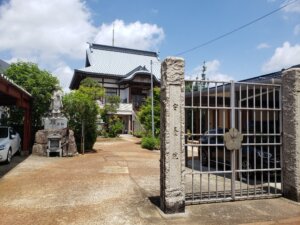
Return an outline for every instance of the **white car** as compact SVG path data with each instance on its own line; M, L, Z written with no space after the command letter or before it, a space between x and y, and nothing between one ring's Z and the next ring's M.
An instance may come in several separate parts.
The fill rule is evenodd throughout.
M0 162L3 162L10 163L13 155L21 150L21 139L19 135L13 128L6 126L0 126Z

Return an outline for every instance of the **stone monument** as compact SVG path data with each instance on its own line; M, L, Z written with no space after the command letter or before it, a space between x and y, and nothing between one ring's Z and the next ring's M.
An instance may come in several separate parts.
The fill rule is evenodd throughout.
M36 132L35 137L35 143L32 150L33 154L48 156L48 158L51 154L58 153L59 156L73 156L77 154L77 149L73 131L68 128L68 120L63 114L63 106L62 101L63 91L59 90L54 91L51 99L51 103L48 117L44 118L44 129Z
M67 124L68 122L67 118L63 116L62 111L63 104L62 103L62 98L63 94L61 90L57 90L56 92L55 90L51 99L50 112L50 116L45 118L44 119L44 129L47 130L60 129L67 128Z

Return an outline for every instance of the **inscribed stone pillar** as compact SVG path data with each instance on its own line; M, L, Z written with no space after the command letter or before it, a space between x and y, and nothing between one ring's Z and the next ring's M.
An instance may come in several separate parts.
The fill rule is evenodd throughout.
M288 198L298 202L300 201L300 69L293 68L288 70L283 73L282 81L283 97L282 95L283 121L283 148L282 157L283 191L283 195Z
M161 136L160 179L161 194L160 197L160 208L166 213L175 213L184 212L185 208L185 199L183 175L185 166L184 165L184 119L184 60L180 58L170 57L162 61L161 72L161 125L160 130Z

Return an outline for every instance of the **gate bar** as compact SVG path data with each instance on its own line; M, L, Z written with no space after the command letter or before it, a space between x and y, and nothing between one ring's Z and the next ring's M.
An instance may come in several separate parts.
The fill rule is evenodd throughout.
M235 86L234 81L231 81L231 93L230 97L231 97L230 101L231 111L231 128L235 128ZM231 151L231 168L232 172L231 181L231 185L232 199L235 200L235 165L235 151Z

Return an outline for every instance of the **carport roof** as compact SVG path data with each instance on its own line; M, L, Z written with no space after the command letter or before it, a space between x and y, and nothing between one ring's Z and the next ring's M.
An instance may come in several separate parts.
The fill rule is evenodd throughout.
M31 97L33 96L22 87L18 85L15 83L14 82L14 81L7 77L3 74L0 74L1 80L2 82L2 79L6 80L8 82L12 85L26 94Z
M6 106L11 105L15 105L24 109L30 109L30 102L32 97L30 93L20 86L16 84L10 79L5 76L6 75L1 74L0 77L0 105Z

